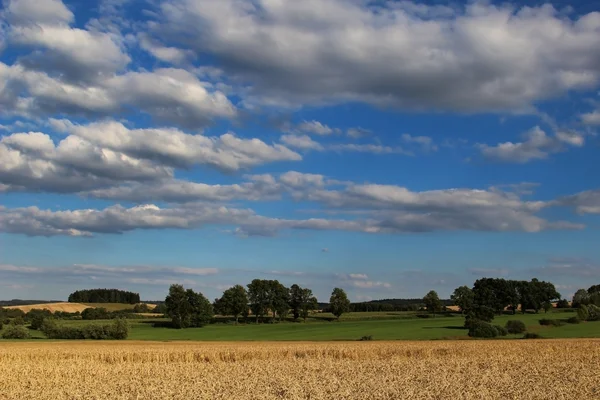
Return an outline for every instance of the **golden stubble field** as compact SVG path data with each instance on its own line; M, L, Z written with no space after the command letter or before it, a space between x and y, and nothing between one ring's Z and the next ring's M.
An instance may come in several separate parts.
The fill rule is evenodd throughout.
M580 399L600 399L600 340L570 340L454 341L418 342L255 343L193 343L123 342L48 342L0 343L0 399L7 399L252 399Z

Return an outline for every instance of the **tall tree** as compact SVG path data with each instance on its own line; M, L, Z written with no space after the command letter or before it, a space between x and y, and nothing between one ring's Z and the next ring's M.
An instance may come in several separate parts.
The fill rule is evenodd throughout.
M463 314L473 306L474 299L474 295L472 290L467 286L461 286L456 288L451 296L451 300L453 301L456 306L458 306L462 314Z
M246 289L240 285L235 285L224 292L222 296L218 301L220 311L224 314L234 316L236 324L238 323L238 317L248 311L248 297Z
M298 284L293 284L290 288L290 306L293 316L294 320L298 319L300 315L300 309L302 302L302 289Z
M191 289L187 289L186 294L189 310L189 319L188 326L193 327L201 327L209 323L214 315L212 306L209 300L200 292L195 292Z
M318 308L318 303L317 299L313 295L312 290L306 288L302 288L300 294L300 313L305 323L310 312Z
M284 286L277 280L270 280L267 285L268 289L269 307L273 314L273 320L278 316L280 320L288 314L289 310L289 304L290 300L289 295L289 289Z
M339 319L342 314L348 312L350 308L350 303L344 290L340 288L334 288L331 295L330 299L330 303L331 313Z
M442 305L438 295L436 291L432 290L426 294L423 299L428 312L429 310L435 317L435 313L441 310Z
M250 305L250 309L256 318L256 322L258 323L260 317L264 316L268 312L270 304L269 297L269 289L267 283L267 281L259 279L254 279L251 283L247 285L248 289L248 297Z
M584 289L580 289L575 292L575 293L572 299L572 306L573 308L577 308L581 305L585 305L589 304L589 292Z
M183 286L179 284L172 284L169 289L169 293L165 300L165 305L167 310L166 314L171 318L173 327L179 329L187 327L189 323L190 308L185 290Z

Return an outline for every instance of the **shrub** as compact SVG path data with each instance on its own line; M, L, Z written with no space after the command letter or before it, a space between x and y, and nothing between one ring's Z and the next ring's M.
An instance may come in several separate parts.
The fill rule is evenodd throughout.
M496 328L492 325L486 322L482 321L477 321L473 320L470 322L470 326L468 334L470 337L487 338L492 338L497 337L499 333Z
M581 304L577 310L577 316L580 320L585 321L588 319L589 315L589 314L587 306Z
M577 324L581 323L581 321L578 317L574 316L567 319L566 322L570 324Z
M560 299L557 303L556 307L560 309L565 308L570 308L570 307L569 303L567 299Z
M541 339L542 337L542 336L536 333L528 332L523 337L523 339Z
M565 324L564 321L556 319L540 319L539 321L540 325L546 326L550 326L559 327L564 325Z
M517 320L508 320L505 326L509 334L516 334L523 333L526 331L526 327L523 321Z
M596 321L600 320L600 307L593 304L591 304L587 306L588 312L588 316L587 321Z
M10 324L13 325L25 325L25 321L24 321L23 317L19 316L12 319Z
M498 335L501 336L507 336L508 332L507 329L499 325L494 325L494 329L495 327L498 332Z
M68 326L61 326L52 320L46 319L42 325L42 332L50 339L56 339L79 340L85 339L96 340L122 340L127 338L129 333L129 328L126 320L118 319L110 324L90 324L78 327Z
M26 328L22 325L11 324L4 329L2 333L2 339L25 339L29 337L29 333Z
M362 336L360 339L360 341L369 341L373 340L373 336L371 335L365 335L367 336Z

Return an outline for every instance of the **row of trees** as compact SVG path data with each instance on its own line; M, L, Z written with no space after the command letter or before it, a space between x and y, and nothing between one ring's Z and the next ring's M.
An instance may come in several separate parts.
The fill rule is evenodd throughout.
M476 280L472 288L463 285L455 290L451 298L463 314L469 319L475 319L489 322L493 320L495 314L501 314L507 308L515 314L519 306L524 314L527 310L533 310L537 313L542 309L549 310L552 306L552 301L561 298L552 283L539 280L535 278L530 281L507 280L500 278L483 278Z
M199 327L209 323L215 314L233 316L237 325L240 316L247 317L251 314L256 318L256 323L261 318L271 316L272 321L277 319L281 320L291 313L295 321L301 318L305 321L313 310L318 309L318 302L311 289L303 288L296 284L288 288L276 280L267 280L255 279L245 288L240 285L236 285L224 291L223 295L212 303L201 293L195 292L191 289L186 289L181 285L172 285L165 300L166 314L172 321L172 326L176 328ZM336 287L331 294L329 306L330 310L337 318L350 310L350 303L344 290Z
M86 290L79 290L70 294L68 298L68 302L79 303L119 303L136 304L141 302L139 293L132 292L115 289L90 289Z

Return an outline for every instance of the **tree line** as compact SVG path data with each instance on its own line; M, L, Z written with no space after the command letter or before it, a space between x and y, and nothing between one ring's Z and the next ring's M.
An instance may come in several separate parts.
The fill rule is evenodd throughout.
M296 284L288 288L276 280L255 279L245 287L241 285L236 285L224 291L221 297L216 299L211 303L203 294L176 284L170 286L168 295L165 300L166 315L171 319L172 326L176 328L200 327L209 323L215 314L234 316L236 325L241 317L248 318L251 314L257 323L261 320L269 318L271 322L284 320L290 313L295 321L301 318L306 321L310 313L318 309L319 304L311 289L302 287ZM330 310L338 319L342 314L350 311L350 303L344 290L336 287L332 293L329 303Z
M68 302L77 303L117 303L136 304L141 302L139 293L137 293L115 289L89 289L85 290L79 290L70 294L68 298Z

